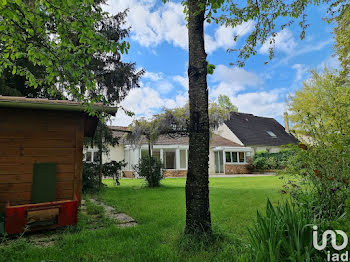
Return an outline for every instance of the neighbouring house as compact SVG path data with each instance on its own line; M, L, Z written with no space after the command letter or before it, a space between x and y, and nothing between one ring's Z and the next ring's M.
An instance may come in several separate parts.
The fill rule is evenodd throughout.
M263 117L242 113L232 112L229 120L226 120L224 124L220 126L216 132L220 135L225 137L243 146L250 147L253 149L253 153L260 151L267 151L272 153L276 153L280 151L282 146L290 144L295 144L299 141L290 133L288 119L286 113L284 116L285 128L273 118Z
M63 100L55 100L0 96L0 215L6 212L8 206L19 206L18 210L12 209L12 217L5 222L5 228L7 223L14 223L9 230L16 233L21 232L21 228L15 228L18 223L30 223L40 216L40 221L46 216L58 219L58 223L64 223L64 219L60 215L62 203L66 200L73 200L75 195L79 203L81 198L82 176L83 144L84 136L89 137L93 136L99 119L84 112L84 108L80 103ZM98 112L105 112L115 116L117 109L95 104L94 109ZM50 205L45 203L51 202L56 203L56 209L48 211ZM31 209L36 210L29 219ZM39 211L44 209L48 212ZM30 205L34 204L35 208Z
M216 130L211 137L210 143L209 164L209 174L242 174L249 173L249 159L258 151L279 152L282 146L297 143L297 139L288 132L288 122L285 128L273 118L261 117L250 114L239 113L233 112L227 121ZM182 176L186 176L187 171L188 153L188 137L170 137L163 134L154 144L152 154L163 162L164 169L164 176L175 177ZM118 161L124 160L127 164L124 168L123 173L125 177L134 177L135 173L133 169L143 154L148 154L148 146L146 142L137 147L130 144L123 137L128 127L111 126L114 136L120 138L120 144L112 148L111 146L109 155L104 157L105 161L109 161L113 160ZM87 161L94 161L94 155L97 156L97 149L90 148L85 150L85 156Z

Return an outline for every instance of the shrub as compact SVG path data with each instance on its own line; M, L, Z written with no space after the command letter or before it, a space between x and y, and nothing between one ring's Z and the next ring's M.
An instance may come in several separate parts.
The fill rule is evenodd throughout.
M137 174L141 177L145 178L146 182L149 187L157 187L160 185L160 181L163 177L162 164L160 160L154 157L143 156L140 160L139 164L135 166L135 170Z
M83 172L82 191L84 192L97 190L99 187L99 165L95 163L90 163L84 162L83 165ZM119 173L123 166L125 166L125 162L123 161L118 162L116 161L112 161L103 164L102 169L103 175L109 177L113 177L114 174L118 177Z
M293 151L288 149L286 149L276 153L271 153L264 151L257 152L254 156L253 161L253 165L256 170L268 170L279 169L283 169L286 165L290 156L292 155Z
M85 192L93 190L97 190L99 183L99 168L97 164L93 163L91 163L83 162L83 172L82 187L82 191Z
M349 195L350 163L350 152L349 148L338 147L333 144L322 144L318 145L314 145L306 150L295 147L294 157L289 160L286 170L283 172L286 178L285 191L289 192L292 198L298 205L312 210L315 216L319 219L325 219L329 221L333 221L344 214L346 205L345 204Z
M118 161L120 162L114 161L113 161L103 164L103 175L107 177L115 177L113 176L119 177L122 167L126 166L126 163L123 161Z
M249 261L313 261L318 259L322 254L315 249L312 244L313 240L312 236L313 228L312 228L314 220L311 212L303 209L299 209L296 205L286 202L273 207L270 201L267 200L266 215L262 215L258 211L256 225L249 230L248 241L248 248L247 253L242 256L240 260Z

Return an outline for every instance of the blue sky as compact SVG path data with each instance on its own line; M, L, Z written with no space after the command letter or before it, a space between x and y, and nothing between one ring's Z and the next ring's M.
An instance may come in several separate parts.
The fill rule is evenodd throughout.
M275 45L275 58L266 65L263 63L268 60L268 44L257 46L258 53L247 60L245 68L240 68L228 65L236 60L236 53L226 53L227 48L240 47L255 24L251 21L234 28L228 28L214 24L205 24L206 51L208 55L208 61L216 67L213 75L208 76L209 98L214 101L220 93L227 95L238 108L240 112L251 113L260 116L274 117L282 123L282 116L286 108L286 102L289 94L302 87L302 81L309 77L308 69L322 69L324 65L333 68L338 66L337 58L332 56L333 50L333 43L332 26L321 19L326 16L326 8L322 6L314 6L309 8L308 22L310 26L304 40L299 40L300 28L296 25L277 33ZM164 107L170 108L183 106L188 99L188 81L187 77L188 53L188 39L183 8L180 2L173 1L164 4L159 0L109 0L104 9L112 14L129 8L126 26L131 26L129 41L131 45L128 55L123 56L123 60L136 62L138 68L143 68L146 72L141 81L141 88L132 90L122 104L125 108L134 112L136 117L149 117ZM112 125L129 125L133 119L120 111L112 121ZM233 38L237 33L240 37L236 43Z

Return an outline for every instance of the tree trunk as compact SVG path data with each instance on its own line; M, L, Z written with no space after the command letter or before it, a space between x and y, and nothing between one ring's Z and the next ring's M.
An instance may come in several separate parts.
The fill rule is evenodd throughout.
M190 110L189 133L189 156L188 171L186 183L186 222L185 233L194 234L211 233L211 221L209 203L209 179L208 172L209 150L209 127L208 104L207 73L207 68L206 55L204 45L204 10L198 12L199 9L198 4L202 1L194 0L188 0L189 20L188 25L189 47L189 65L188 69L189 83L189 104Z

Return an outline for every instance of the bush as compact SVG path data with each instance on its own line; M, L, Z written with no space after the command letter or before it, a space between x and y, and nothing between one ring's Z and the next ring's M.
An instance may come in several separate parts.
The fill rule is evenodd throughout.
M289 157L292 155L293 151L291 150L283 150L277 153L271 153L264 151L257 152L254 156L253 161L253 165L256 170L266 170L283 169L287 164Z
M247 253L242 256L240 260L249 261L319 261L322 254L313 247L312 228L314 222L312 213L303 209L299 209L296 205L286 202L273 207L270 201L267 200L266 215L261 215L258 211L256 225L251 229L249 230L248 241L248 248Z
M157 187L160 185L160 181L163 177L162 164L160 160L154 157L143 156L140 160L139 164L134 167L137 174L141 177L145 178L146 182L149 187Z
M84 192L98 190L99 186L99 165L100 164L83 162L83 172L82 191ZM120 171L123 166L125 166L125 162L123 161L118 162L116 161L112 161L103 164L102 171L104 176L113 177L114 174L118 177Z
M99 185L99 167L97 164L93 163L91 163L83 162L83 172L82 187L82 191L85 192L93 190L97 190L97 189Z
M306 150L296 147L294 157L289 160L286 170L283 173L286 180L284 187L286 192L290 193L293 200L300 206L313 210L314 215L319 219L324 219L331 221L337 219L345 213L345 204L350 192L350 152L349 148L338 147L331 144L321 144L319 145L314 145Z
M114 161L113 161L103 164L103 175L107 177L115 177L113 176L119 177L122 167L126 166L126 163L123 161L118 161L120 162Z

